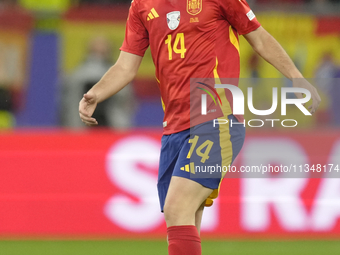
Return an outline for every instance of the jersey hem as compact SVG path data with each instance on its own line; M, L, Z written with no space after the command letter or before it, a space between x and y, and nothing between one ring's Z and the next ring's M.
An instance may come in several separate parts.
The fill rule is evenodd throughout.
M193 125L190 125L190 124L182 128L183 129L176 130L170 129L172 130L167 130L163 129L163 131L162 135L169 135L179 133L183 131L187 130L193 127L201 124L207 122L207 121L201 121L203 122L198 122ZM227 116L233 115L239 122L243 122L244 120L244 115L235 115L232 113L228 113ZM214 118L208 121L210 121L214 119L220 118L226 116L224 115L222 115L222 116Z
M143 57L144 57L144 53L139 52L134 50L126 49L128 48L121 47L120 50L125 52L129 53Z
M260 27L261 27L261 24L254 24L254 25L250 27L250 28L245 31L241 31L243 32L241 34L238 30L239 35L244 35L254 31Z

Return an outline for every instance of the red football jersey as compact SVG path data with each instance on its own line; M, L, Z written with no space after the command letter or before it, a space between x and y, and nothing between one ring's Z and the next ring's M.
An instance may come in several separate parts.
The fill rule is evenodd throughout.
M175 133L189 128L197 122L190 120L190 78L239 78L240 66L238 34L246 34L257 29L260 25L251 9L245 0L134 0L131 5L127 22L125 40L120 50L141 56L143 56L149 45L156 70L156 77L158 81L165 113L163 125L165 134ZM226 116L232 113L232 100L231 93L222 89L217 89L223 104L221 108L224 114L218 113L209 115L210 119Z

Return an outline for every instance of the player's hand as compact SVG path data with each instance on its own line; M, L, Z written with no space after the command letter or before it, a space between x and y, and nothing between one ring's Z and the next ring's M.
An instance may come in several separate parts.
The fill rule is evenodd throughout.
M318 93L316 88L305 79L303 78L298 78L293 80L293 87L303 88L309 90L311 94L312 104L312 105L308 107L308 108L311 113L313 115L318 108L321 101L321 99ZM295 93L295 95L299 98L303 98L303 95L300 93Z
M92 117L98 103L97 100L97 96L93 93L89 92L85 94L84 95L79 104L79 114L82 121L88 126L93 126L98 125L98 123L96 119Z

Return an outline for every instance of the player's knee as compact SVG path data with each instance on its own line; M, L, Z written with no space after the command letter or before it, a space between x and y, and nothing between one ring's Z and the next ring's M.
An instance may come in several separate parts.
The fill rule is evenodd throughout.
M190 224L194 222L195 216L195 214L193 210L182 205L178 205L169 203L166 203L164 207L164 215L167 225L175 225Z
M168 223L172 221L173 221L180 216L180 212L179 211L175 206L168 203L167 202L164 206L164 217L166 222Z

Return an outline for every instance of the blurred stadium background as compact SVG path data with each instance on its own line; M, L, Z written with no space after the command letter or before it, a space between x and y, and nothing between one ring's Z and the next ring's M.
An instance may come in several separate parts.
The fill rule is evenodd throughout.
M149 52L145 57L136 80L117 95L100 106L95 114L102 126L91 129L84 127L78 117L78 103L83 93L93 85L116 59L123 39L129 4L127 0L0 0L0 255L61 254L167 254L166 229L157 201L156 178L163 114L152 61ZM303 178L264 178L260 179L242 178L226 179L222 193L214 206L206 210L202 231L204 254L340 254L340 181L335 170L331 176L327 173L304 173ZM302 164L340 165L340 0L248 0L263 26L282 44L304 75L317 83L323 100L319 110L314 118L303 118L297 114L292 116L300 122L299 128L287 131L277 128L249 129L245 146L235 165L277 164ZM276 70L257 57L241 37L241 76L256 87L260 78L271 78L282 83L287 82ZM271 102L270 89L258 87L258 102Z

